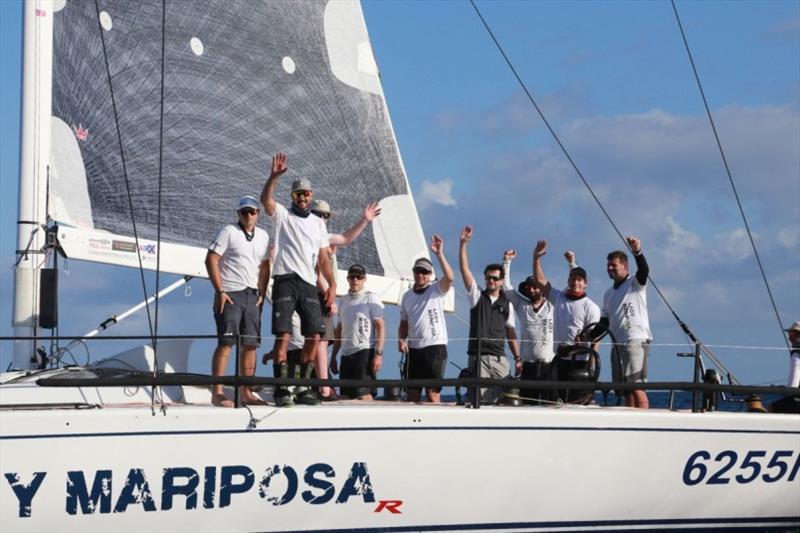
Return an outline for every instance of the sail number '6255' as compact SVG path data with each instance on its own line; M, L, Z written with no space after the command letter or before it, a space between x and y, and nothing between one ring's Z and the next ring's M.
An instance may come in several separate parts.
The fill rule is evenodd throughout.
M777 450L769 456L766 450L750 450L741 458L738 452L731 450L725 450L713 455L710 451L701 450L694 453L688 458L683 471L683 482L687 485L692 486L700 484L715 485L728 484L732 482L744 484L760 480L767 483L773 483L783 480L791 482L796 480L800 469L800 452L792 462L795 450Z

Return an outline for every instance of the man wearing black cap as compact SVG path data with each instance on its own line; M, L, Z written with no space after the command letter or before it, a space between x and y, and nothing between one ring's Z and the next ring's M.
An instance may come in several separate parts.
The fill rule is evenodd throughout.
M218 345L212 358L212 374L217 377L224 374L232 347L236 342L239 334L243 348L240 360L241 376L254 376L256 364L256 349L260 345L261 311L268 280L270 267L268 247L269 239L267 232L256 226L260 205L254 196L245 196L239 200L237 207L238 222L224 227L209 245L205 263L209 278L215 291L214 314L218 337ZM224 395L222 385L214 385L212 397L212 404L224 407L233 407L233 402ZM248 404L264 403L247 387L242 387L242 400Z
M366 269L361 264L354 264L348 269L347 276L349 288L348 293L340 298L338 308L339 321L336 327L331 362L331 371L335 373L338 369L337 354L342 350L341 379L365 379L369 376L375 376L381 367L385 336L383 305L376 293L365 290ZM372 400L372 396L369 387L348 388L342 387L341 394L352 399Z
M502 290L505 274L501 265L491 264L485 267L484 274L486 288L482 290L477 284L469 268L467 245L473 234L472 226L466 226L461 230L460 239L459 264L462 277L470 303L470 323L468 349L469 365L474 375L477 367L480 376L495 379L504 379L509 377L509 364L505 355L504 340L507 340L515 361L518 376L520 356L515 331L513 305L505 296ZM496 403L502 395L502 387L481 388L480 395L480 403Z
M317 343L324 328L321 305L317 296L317 267L328 283L328 288L325 294L325 304L330 307L335 303L336 284L328 253L329 235L321 218L311 215L312 186L308 179L302 178L294 181L292 185L292 203L289 209L277 203L274 196L279 177L288 170L286 154L278 153L272 160L271 173L262 191L261 201L273 222L276 254L273 270L272 311L272 331L276 336L274 366L276 377L288 377L287 352L289 339L292 329L292 315L296 310L301 320L301 331L305 338L301 359L300 377L311 378ZM320 402L316 394L308 387L296 387L295 392L298 403L314 405ZM275 399L277 406L290 406L295 402L286 387L276 387Z
M433 267L431 261L423 257L416 260L412 269L414 280L414 286L402 296L400 307L401 320L398 330L398 351L408 354L407 378L412 379L439 379L443 377L447 359L447 332L444 314L444 304L446 296L452 285L454 274L443 252L443 240L438 234L432 237L431 249L437 257L442 268L443 277L436 283L432 285ZM426 387L427 402L439 403L441 387ZM421 395L421 388L408 388L408 401L419 402Z

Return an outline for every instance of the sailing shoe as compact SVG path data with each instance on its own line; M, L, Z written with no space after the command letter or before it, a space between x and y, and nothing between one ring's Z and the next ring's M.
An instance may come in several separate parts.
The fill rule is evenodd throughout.
M274 395L274 399L277 407L290 407L294 405L294 401L292 393L284 387L280 387L276 389Z
M304 405L319 405L321 401L318 396L313 390L309 389L303 389L305 390L298 391L296 395L296 403Z

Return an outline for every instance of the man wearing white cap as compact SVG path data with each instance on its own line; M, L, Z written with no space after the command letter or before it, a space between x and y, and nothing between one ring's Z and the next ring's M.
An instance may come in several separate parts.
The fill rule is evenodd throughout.
M255 226L261 206L254 196L245 196L239 200L237 207L238 223L226 225L209 245L205 263L208 275L216 294L213 307L218 337L218 344L212 360L212 375L219 376L224 374L232 347L237 341L237 334L241 340L242 350L240 359L241 375L254 376L256 364L256 350L260 343L261 311L269 277L270 265L268 251L269 238L267 232ZM225 396L221 385L215 385L212 396L212 404L224 407L233 407L233 402ZM247 387L242 387L242 398L245 404L264 403Z
M274 196L279 177L288 170L286 154L279 153L272 158L271 173L261 193L261 201L273 222L276 254L273 270L273 285L272 332L276 335L274 368L276 377L288 377L287 350L292 328L292 313L297 312L301 320L301 329L305 342L301 356L301 377L310 378L320 334L324 332L322 310L317 294L317 268L329 284L325 296L325 306L332 307L335 301L336 283L328 253L329 237L322 219L312 215L310 209L313 192L311 182L305 178L295 180L292 185L292 203L289 209L277 203ZM315 392L306 387L296 387L295 394L298 403L313 405L321 402ZM295 402L286 386L276 387L274 398L278 406L290 406Z
M444 311L444 303L446 295L453 283L454 274L443 253L443 241L439 235L433 235L431 249L437 257L442 268L443 276L437 283L432 284L433 268L431 261L423 257L416 260L413 266L414 286L402 296L400 308L401 319L398 331L398 348L400 352L408 354L408 367L407 378L412 379L442 379L447 360L447 345L448 339ZM426 387L427 402L439 403L441 387ZM418 402L421 396L421 388L408 388L408 401Z

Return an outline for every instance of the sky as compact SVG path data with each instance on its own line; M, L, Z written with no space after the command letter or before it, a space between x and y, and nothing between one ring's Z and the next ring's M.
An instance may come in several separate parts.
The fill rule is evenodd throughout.
M594 191L624 234L640 236L652 276L678 315L745 384L785 383L788 367L787 350L744 229L669 2L552 2L480 0L476 3L526 84ZM589 275L589 296L599 303L610 282L605 272L605 255L622 244L540 120L467 1L363 1L362 5L395 132L426 236L439 232L444 238L447 256L457 273L458 233L465 223L476 228L469 250L474 273L500 258L507 247L520 252L511 274L515 284L529 273L531 251L537 239L549 239L551 252L544 258L544 269L557 288L566 284L563 250L572 249ZM800 319L800 1L679 1L677 5L722 143L784 325ZM0 335L10 335L18 171L21 31L21 3L15 0L0 1L0 284ZM143 299L137 270L61 261L60 334L79 335ZM692 350L666 306L651 287L648 296L654 344L650 360L650 380L691 380L691 362L674 354ZM161 301L159 331L165 334L212 334L210 283L199 279ZM468 312L463 287L457 274L456 313L448 317L451 362L464 365ZM116 335L147 335L146 317L142 312L113 328ZM206 372L213 346L199 341L191 351L191 369ZM94 342L88 355L94 360L131 344ZM384 362L384 377L396 377L398 356L390 340ZM11 357L11 343L0 341L0 364L4 369ZM387 308L387 325L390 336L396 331L398 312ZM87 352L76 350L76 361L85 362ZM259 375L270 375L272 370L259 365ZM161 287L176 278L162 275ZM608 347L600 351L607 368ZM451 365L447 377L459 372Z

